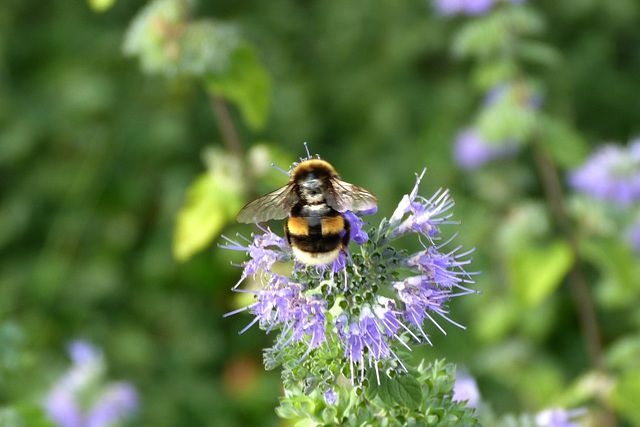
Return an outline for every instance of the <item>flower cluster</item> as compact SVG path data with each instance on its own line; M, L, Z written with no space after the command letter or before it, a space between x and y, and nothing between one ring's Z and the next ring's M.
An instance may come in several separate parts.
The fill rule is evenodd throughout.
M428 199L418 195L421 174L410 194L405 195L389 220L383 219L378 228L369 227L358 215L348 212L343 215L349 223L356 251L344 253L328 266L307 266L296 262L285 240L268 229L263 228L249 240L240 236L236 241L225 236L226 243L221 247L247 253L250 259L239 266L244 270L234 291L253 293L256 301L246 307L227 314L234 314L245 310L256 316L247 328L256 323L268 332L276 328L280 331L274 347L265 352L265 364L270 368L285 363L284 376L291 375L292 379L309 381L318 386L327 402L335 400L333 388L339 375L349 377L352 384L362 384L367 376L380 384L382 372L388 374L408 372L398 350L411 351L411 343L430 342L426 319L446 335L445 329L438 323L438 317L464 329L450 318L447 304L452 298L478 292L465 286L473 282L472 275L464 269L472 261L467 257L472 251L461 252L460 247L445 251L452 239L443 242L440 235L442 225L453 224L451 209L454 204L447 189L441 190ZM419 235L423 248L415 254L397 250L389 243L406 235ZM331 366L322 368L309 361L309 354L317 355L326 351L336 356L327 357ZM293 262L293 272L289 275L282 275L273 270L276 263ZM297 366L302 362L306 367L300 378L287 370L287 359ZM259 289L238 289L238 285L251 275Z
M74 366L56 383L45 399L44 406L47 415L60 427L98 427L115 426L135 411L138 405L137 393L133 386L125 382L117 382L104 385L102 379L105 372L105 362L101 352L88 343L81 341L73 341L69 347L69 353Z
M462 14L471 15L483 15L490 11L499 0L434 0L434 5L439 12L445 15ZM521 3L526 0L507 0L512 3Z
M572 172L569 176L569 184L575 189L601 199L612 201L622 206L627 206L640 200L640 140L635 140L630 143L628 147L610 144L601 148L580 168Z

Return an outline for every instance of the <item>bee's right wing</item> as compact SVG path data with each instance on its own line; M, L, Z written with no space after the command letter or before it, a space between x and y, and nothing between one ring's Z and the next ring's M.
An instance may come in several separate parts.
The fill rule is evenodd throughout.
M241 209L237 216L237 221L243 223L255 223L264 222L271 219L283 219L287 217L292 207L297 203L299 199L292 185L287 184L279 189L258 198L249 203Z
M348 210L355 211L364 211L376 207L378 200L371 192L361 187L346 182L334 177L329 180L330 184L328 190L325 194L326 200L328 205L339 212L344 212Z

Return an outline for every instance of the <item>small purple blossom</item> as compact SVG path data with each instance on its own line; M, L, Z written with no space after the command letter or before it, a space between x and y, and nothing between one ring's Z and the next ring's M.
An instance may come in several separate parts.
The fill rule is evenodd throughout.
M331 388L325 392L324 397L325 403L328 405L335 405L337 401L337 395L334 390L335 389Z
M222 236L228 243L221 246L222 248L245 252L250 256L250 260L242 264L243 272L241 277L234 289L242 283L248 276L258 273L264 273L271 274L271 268L276 262L285 260L291 256L290 249L284 238L278 236L269 229L261 229L264 234L253 234L253 241L247 239L242 236L239 236L248 243L242 244L237 241L230 239L223 235ZM278 249L270 249L270 247L275 247Z
M394 239L410 232L414 232L422 234L430 239L440 233L439 225L455 223L447 220L454 214L444 214L454 206L455 202L450 197L448 190L438 190L429 200L417 194L420 182L426 171L426 168L417 178L414 188L409 195L404 195L401 201L390 219L390 223L394 224L402 220L407 213L410 215L389 235L389 239Z
M581 408L573 410L566 410L558 408L548 409L539 413L536 417L536 425L539 427L580 427L580 424L571 420L586 413L586 408Z
M568 180L571 187L578 191L589 194L600 199L613 201L622 206L626 206L640 201L640 139L630 142L628 148L620 145L609 144L602 147L591 156L584 165L570 174Z
M368 241L368 237L367 233L363 229L364 223L361 218L350 211L346 211L348 212L343 213L344 219L349 223L350 227L350 239L356 243L361 246Z
M108 384L100 387L105 370L103 354L92 345L83 341L75 341L69 345L69 353L73 363L72 367L59 381L49 393L44 402L44 409L51 420L61 427L98 427L115 426L124 418L134 413L138 406L137 392L133 386L124 382Z
M456 378L454 386L452 400L454 401L461 402L466 401L466 406L470 407L477 408L480 402L480 393L475 379L468 375L459 374Z
M490 144L483 139L477 130L469 128L460 132L457 136L454 145L454 156L459 166L467 170L472 170L480 167L493 160L509 158L518 153L518 145L513 143Z

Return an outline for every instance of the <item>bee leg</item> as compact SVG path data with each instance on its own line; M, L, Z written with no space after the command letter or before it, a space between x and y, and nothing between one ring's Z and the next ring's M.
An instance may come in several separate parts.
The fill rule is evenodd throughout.
M288 224L288 218L287 220L284 224L284 232L287 243L291 246L291 241Z
M352 260L348 251L348 247L350 240L350 224L343 215L344 223L344 234L341 240L341 250L345 256L345 266L344 271L345 291L348 287L347 280L347 274L346 267L347 259ZM357 275L357 269L353 263L353 262L350 263L354 266L354 270Z

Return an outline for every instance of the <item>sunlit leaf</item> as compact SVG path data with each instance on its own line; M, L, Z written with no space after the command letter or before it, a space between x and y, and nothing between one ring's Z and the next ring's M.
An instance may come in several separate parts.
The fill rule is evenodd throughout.
M568 244L560 239L543 246L529 245L513 255L510 261L510 267L511 277L515 291L522 303L529 307L534 307L541 303L548 295L555 291L571 268L574 261L574 256Z
M640 370L636 369L622 373L616 386L612 398L612 402L614 407L619 410L621 414L632 422L632 425L640 425L640 405L637 404L640 402Z
M92 9L97 12L104 12L111 8L115 3L116 0L88 0L88 3L91 8Z
M226 223L234 219L242 204L243 200L235 168L230 166L233 162L232 156L219 156L224 158L219 163L227 162L226 167L222 163L209 172L201 175L191 186L188 192L186 202L178 214L173 245L174 256L181 261L185 261L197 252L205 248L219 235Z
M610 307L621 307L631 304L635 304L635 298L640 292L638 285L640 278L640 267L637 261L637 257L628 246L620 243L619 239L611 239L585 240L580 248L584 257L597 267L601 274L601 279L597 287L596 298L604 304Z

